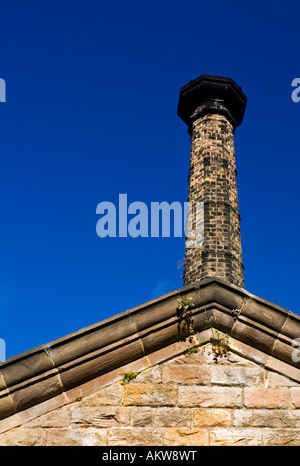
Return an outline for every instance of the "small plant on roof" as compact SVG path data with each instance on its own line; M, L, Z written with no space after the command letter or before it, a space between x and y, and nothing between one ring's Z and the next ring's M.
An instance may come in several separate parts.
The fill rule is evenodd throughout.
M178 299L177 298L178 304L178 305L177 309L182 311L182 315L184 316L186 314L190 307L193 307L194 305L192 302L192 298L190 297L183 297Z
M229 342L230 336L221 332L222 331L215 330L215 334L216 336L215 338L211 338L212 350L214 354L214 359L217 363L219 357L227 357L229 352Z
M188 332L189 336L189 341L192 342L194 333L193 325L193 321L191 315L190 308L195 306L192 302L192 297L183 297L178 299L177 298L178 303L177 310L177 314L179 318L178 323L178 327L179 331L182 331L183 327Z
M191 347L187 348L184 352L184 354L192 354L197 353L199 352L199 348L197 347Z
M139 374L140 372L129 371L127 372L122 373L122 380L121 385L125 385L130 382L130 381L135 379Z

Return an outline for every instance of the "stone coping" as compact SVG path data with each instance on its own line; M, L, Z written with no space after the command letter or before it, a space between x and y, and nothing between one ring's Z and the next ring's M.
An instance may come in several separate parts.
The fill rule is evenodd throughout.
M66 394L94 379L104 377L120 368L154 354L158 351L173 344L188 339L191 333L195 334L202 333L209 329L214 328L228 334L247 349L249 360L252 353L259 352L262 365L268 361L269 368L300 382L300 362L296 362L292 355L296 348L292 346L294 338L300 338L300 317L290 311L257 297L238 287L213 278L179 289L156 299L68 335L15 356L0 364L0 419L6 418L55 398L66 400ZM188 316L179 311L179 300L184 297L191 298Z

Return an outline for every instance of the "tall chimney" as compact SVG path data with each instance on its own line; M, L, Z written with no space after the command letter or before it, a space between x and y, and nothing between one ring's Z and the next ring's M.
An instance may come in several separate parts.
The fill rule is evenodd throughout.
M237 286L243 287L244 281L240 228L240 222L236 176L236 169L234 143L234 136L235 130L242 122L247 100L243 92L232 79L216 76L202 75L181 88L178 107L178 116L188 125L188 129L191 139L191 146L188 201L193 205L197 202L203 202L204 208L204 240L201 247L193 248L186 247L184 269L184 286L188 285L209 277L217 277Z

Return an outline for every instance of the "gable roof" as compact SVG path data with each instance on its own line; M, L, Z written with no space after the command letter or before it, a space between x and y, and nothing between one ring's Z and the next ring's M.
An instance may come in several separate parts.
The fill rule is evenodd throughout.
M232 339L231 349L271 370L278 372L300 383L300 362L296 362L297 358L292 357L295 347L291 345L295 339L300 337L300 317L285 309L251 294L243 289L213 278L182 288L49 343L30 350L11 358L0 364L0 419L5 419L48 400L59 398L60 405L70 401L65 394L95 378L104 377L124 366L188 338L193 334L193 341L200 345L208 343L211 337L211 327L229 335ZM191 297L188 312L179 309L184 297ZM183 351L183 346L179 346L178 352Z

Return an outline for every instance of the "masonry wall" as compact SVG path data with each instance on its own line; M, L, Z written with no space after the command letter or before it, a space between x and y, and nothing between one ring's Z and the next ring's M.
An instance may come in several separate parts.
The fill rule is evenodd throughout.
M121 377L114 383L97 391L89 396L80 396L80 387L74 393L74 402L35 418L22 425L0 435L0 445L110 445L169 445L173 446L230 445L300 445L300 385L283 375L270 371L259 365L230 351L218 357L216 350L210 343L193 353L189 353L163 361L144 370L128 383L122 384Z

